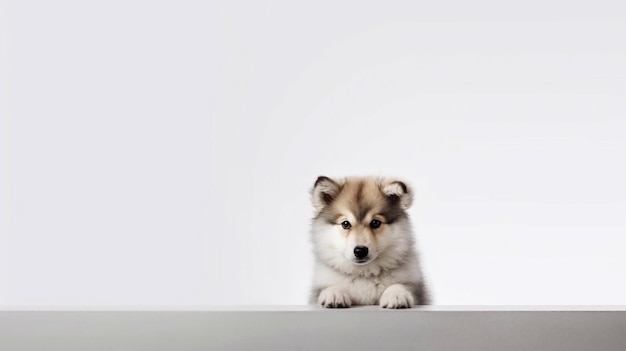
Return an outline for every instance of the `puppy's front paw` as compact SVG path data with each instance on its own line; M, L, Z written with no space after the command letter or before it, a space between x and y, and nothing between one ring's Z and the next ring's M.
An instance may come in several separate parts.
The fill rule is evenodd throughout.
M413 295L401 284L393 284L386 289L381 296L379 303L381 307L386 308L393 309L397 309L410 308L415 302Z
M347 308L351 306L351 299L348 293L341 289L333 287L329 287L323 290L322 290L318 298L318 303L322 306L328 308Z

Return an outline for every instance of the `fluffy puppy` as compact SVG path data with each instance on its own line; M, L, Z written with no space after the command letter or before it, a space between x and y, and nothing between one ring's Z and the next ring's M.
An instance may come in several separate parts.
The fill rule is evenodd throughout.
M430 302L425 286L418 255L414 247L414 238L407 210L413 202L413 192L406 183L395 179L368 177L353 177L338 179L320 176L316 181L311 191L312 202L315 212L311 228L311 237L315 259L313 285L310 302L329 308L345 308L354 305L379 305L384 308L408 308L416 304L423 305Z

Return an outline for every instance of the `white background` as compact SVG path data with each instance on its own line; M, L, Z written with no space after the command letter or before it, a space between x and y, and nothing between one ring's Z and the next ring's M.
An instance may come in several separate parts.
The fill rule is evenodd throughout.
M312 212L307 192L318 175L397 175L409 181L417 192L412 214L426 272L437 304L626 304L626 7L624 1L478 1L387 2L145 1L4 1L0 5L0 305L179 305L306 304L312 267L308 228Z

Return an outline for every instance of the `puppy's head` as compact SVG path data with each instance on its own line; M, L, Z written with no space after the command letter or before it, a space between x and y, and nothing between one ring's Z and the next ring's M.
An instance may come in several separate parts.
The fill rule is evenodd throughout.
M407 252L412 249L413 241L412 234L406 211L411 205L413 196L412 191L406 183L395 179L365 177L336 179L320 176L316 181L311 191L312 201L316 214L313 223L312 235L316 256L327 264L346 273L351 273L367 271L374 274L382 268L392 268L398 265Z

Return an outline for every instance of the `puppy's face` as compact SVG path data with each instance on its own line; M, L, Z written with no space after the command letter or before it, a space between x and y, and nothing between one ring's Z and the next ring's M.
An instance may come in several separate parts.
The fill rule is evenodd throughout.
M358 266L369 266L375 268L379 265L389 265L401 258L403 252L410 248L413 240L406 212L412 201L412 193L405 183L397 180L374 178L347 178L339 180L319 176L312 191L312 200L317 214L313 223L313 240L317 256L332 266L347 273L352 273L359 270Z

